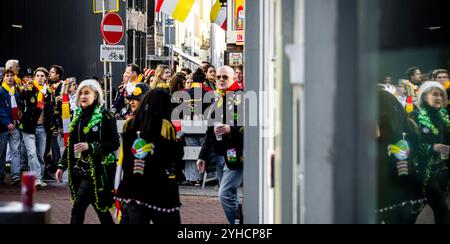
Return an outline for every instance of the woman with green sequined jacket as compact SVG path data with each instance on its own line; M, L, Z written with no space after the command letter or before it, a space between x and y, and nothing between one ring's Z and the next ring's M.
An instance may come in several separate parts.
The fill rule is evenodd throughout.
M443 86L436 82L426 82L420 89L417 104L418 109L411 113L412 117L419 127L419 133L418 152L414 161L419 170L423 186L422 189L428 203L432 209L435 217L435 224L450 224L450 216L447 201L449 177L448 163L449 163L448 157L450 149L449 142L450 121L446 109L448 102L447 94Z
M120 144L115 117L102 107L104 103L101 87L96 80L86 80L81 83L77 92L77 105L79 106L75 111L70 127L70 134L66 149L61 160L56 173L56 178L61 181L64 170L68 170L70 191L73 204L71 219L71 224L83 224L86 211L89 205L93 206L102 224L115 224L109 211L113 207L114 187L114 177L116 166L114 152L119 149Z

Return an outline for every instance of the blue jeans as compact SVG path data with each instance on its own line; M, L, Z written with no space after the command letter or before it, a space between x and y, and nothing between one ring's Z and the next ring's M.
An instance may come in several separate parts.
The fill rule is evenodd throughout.
M186 180L189 181L198 181L202 179L201 175L197 169L196 161L194 160L187 160L185 164L185 168L184 172ZM186 146L189 147L201 147L204 138L203 137L195 136L186 136L185 138Z
M13 179L20 178L21 161L20 156L20 151L19 153L21 137L20 132L17 128L11 134L8 132L0 133L0 178L4 178L5 174L4 169L6 158L7 145L9 142L9 147L11 158L11 175Z
M235 170L230 170L225 164L223 172L223 175L220 186L219 193L220 200L226 216L230 224L234 224L237 217L238 208L239 208L240 199L237 191L243 182L243 169Z
M225 164L225 160L224 156L221 156L215 153L211 153L210 156L210 160L214 162L215 164L216 170L216 174L218 181L219 185L220 185L222 180Z
M27 152L24 141L23 140L23 133L21 136L20 150L21 162L21 166L22 170L24 170L28 171L29 169L28 159Z
M46 132L44 126L37 126L35 134L31 134L23 133L23 140L25 144L27 151L28 160L30 171L36 173L36 179L42 180L44 171L44 156L46 144Z

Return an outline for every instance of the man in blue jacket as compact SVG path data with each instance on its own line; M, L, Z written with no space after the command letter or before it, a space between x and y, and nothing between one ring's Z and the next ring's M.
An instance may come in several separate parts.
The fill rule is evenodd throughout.
M20 176L20 171L21 165L19 148L21 139L20 132L18 128L19 124L19 110L17 102L19 101L19 92L15 88L14 71L9 69L4 73L0 90L0 183L3 183L4 179L4 167L6 159L6 151L7 143L9 142L11 157L12 157L11 166L11 177L13 185L20 185L21 181Z

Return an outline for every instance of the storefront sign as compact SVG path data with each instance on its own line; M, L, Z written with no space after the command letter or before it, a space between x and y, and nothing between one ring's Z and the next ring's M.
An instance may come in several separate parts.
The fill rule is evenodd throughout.
M243 53L229 53L229 65L231 66L235 66L242 65L243 63Z
M245 41L245 36L244 31L236 31L236 45L244 45Z

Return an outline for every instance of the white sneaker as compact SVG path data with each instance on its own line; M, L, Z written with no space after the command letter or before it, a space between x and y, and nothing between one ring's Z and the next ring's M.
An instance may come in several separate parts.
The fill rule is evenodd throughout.
M36 179L35 183L35 187L38 188L46 187L47 185L46 183L39 179Z

